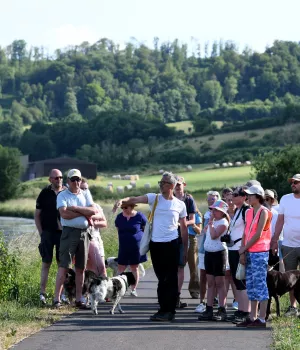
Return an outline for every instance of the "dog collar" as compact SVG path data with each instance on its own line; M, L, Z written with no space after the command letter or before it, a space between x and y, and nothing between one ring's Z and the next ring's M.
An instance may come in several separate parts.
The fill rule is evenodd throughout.
M123 280L125 284L126 290L126 292L128 288L128 284L127 279L124 279L121 275L117 276L119 277Z

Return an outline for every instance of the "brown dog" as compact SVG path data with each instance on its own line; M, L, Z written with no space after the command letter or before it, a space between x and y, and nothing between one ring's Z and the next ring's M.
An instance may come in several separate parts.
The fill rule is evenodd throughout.
M267 273L267 283L269 294L269 299L267 309L266 318L267 320L270 314L272 296L275 300L276 304L276 312L277 316L280 316L280 307L279 298L283 295L293 290L296 300L300 305L300 270L295 270L287 271L283 273L278 271L272 270L272 267Z

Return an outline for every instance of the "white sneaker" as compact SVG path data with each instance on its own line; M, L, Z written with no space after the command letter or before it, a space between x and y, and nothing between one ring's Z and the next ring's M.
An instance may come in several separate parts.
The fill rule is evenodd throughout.
M202 313L206 310L206 306L205 303L200 303L196 308L194 311L196 313Z
M133 290L132 289L130 295L135 297L139 296L138 295L136 291L136 289Z
M40 300L41 304L46 305L46 301L45 294L44 293L40 293Z
M232 308L236 310L238 310L238 302L234 299L232 304Z
M70 303L65 294L62 293L61 295L61 299L60 297L62 303L66 304L70 304Z

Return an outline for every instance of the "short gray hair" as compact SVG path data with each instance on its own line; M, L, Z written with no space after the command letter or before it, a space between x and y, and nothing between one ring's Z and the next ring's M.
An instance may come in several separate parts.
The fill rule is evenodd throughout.
M217 191L213 191L211 190L207 192L207 197L208 195L215 196L216 196L218 200L221 198L219 192Z
M176 175L171 172L165 172L161 175L164 177L168 177L170 180L170 182L176 186L177 182L177 180Z

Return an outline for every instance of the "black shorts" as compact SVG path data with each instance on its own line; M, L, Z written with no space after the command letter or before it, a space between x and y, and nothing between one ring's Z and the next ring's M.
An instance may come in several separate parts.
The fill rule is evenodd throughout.
M224 249L223 251L211 252L209 252L205 251L204 261L206 274L216 276L214 277L221 276L225 276L226 268L226 252Z
M246 290L246 280L240 280L236 279L236 273L239 262L240 257L239 252L238 250L230 250L228 251L229 259L230 270L231 272L232 278L237 289L238 290Z
M51 263L53 258L53 250L55 245L56 255L56 260L58 263L59 259L59 254L60 240L62 231L61 230L57 230L55 231L43 231L41 235L41 242L39 245L39 251L42 258L42 262L47 263Z

